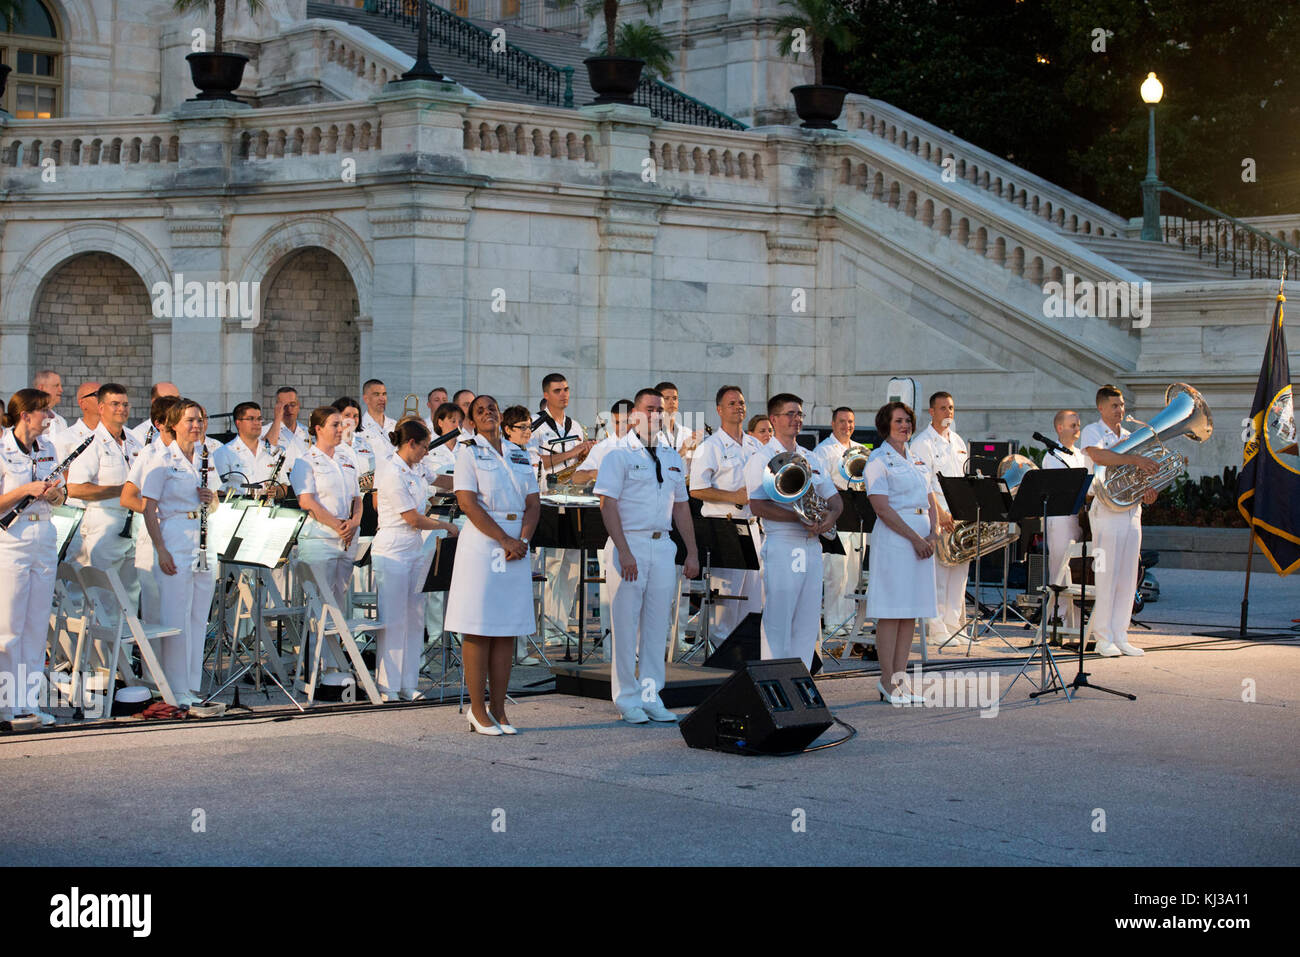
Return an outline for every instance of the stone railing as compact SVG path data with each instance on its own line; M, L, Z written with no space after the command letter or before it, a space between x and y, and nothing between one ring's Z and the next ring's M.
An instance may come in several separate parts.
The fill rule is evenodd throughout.
M1110 236L1125 236L1127 221L1109 211L889 104L859 94L850 94L846 99L842 119L847 129L892 144L934 166L936 180L944 171L945 159L952 159L948 167L957 180L984 191L1066 232Z
M761 138L720 131L701 137L699 129L681 124L665 124L653 133L649 147L649 154L657 166L657 172L740 180L760 181L764 179L764 158L765 144Z
M1242 222L1293 246L1300 247L1300 213L1293 214L1247 217L1239 218Z
M133 165L138 164L168 165L178 162L179 138L175 127L167 117L146 117L119 119L90 119L81 117L49 120L11 120L0 128L0 166L12 168L39 167L45 159L52 159L56 167Z
M237 161L258 162L303 156L382 151L380 115L371 103L353 103L317 105L308 109L293 107L258 110L236 115L237 145L234 155Z
M257 78L256 96L275 99L278 94L315 86L323 87L326 92L342 100L366 99L380 92L388 81L396 78L412 66L412 58L364 30L343 22L313 19L293 26L259 44L254 62Z
M463 149L473 152L556 159L584 163L596 163L595 138L595 126L580 114L568 109L530 107L526 109L511 105L485 105L468 108L463 123ZM520 123L521 116L528 121Z

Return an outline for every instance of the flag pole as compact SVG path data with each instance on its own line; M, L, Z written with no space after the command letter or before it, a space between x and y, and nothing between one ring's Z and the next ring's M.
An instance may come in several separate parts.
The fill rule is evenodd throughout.
M1252 524L1248 528L1250 535L1248 551L1245 585L1241 607L1239 637L1246 638L1249 600L1249 590L1253 557L1255 535Z

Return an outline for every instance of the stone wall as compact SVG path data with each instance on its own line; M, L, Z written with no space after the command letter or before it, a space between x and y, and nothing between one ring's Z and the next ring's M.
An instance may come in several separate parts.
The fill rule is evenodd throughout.
M102 253L89 253L69 259L52 273L40 293L35 310L34 332L30 339L30 367L34 370L49 368L61 374L65 389L64 402L57 411L70 421L79 416L75 403L76 386L83 381L118 382L126 386L135 412L147 405L152 371L152 352L148 321L151 315L150 297L143 283L129 265L114 256Z
M264 316L256 338L262 373L260 401L265 411L273 407L276 388L290 385L298 390L304 422L312 409L346 395L359 399L359 336L356 324L358 308L355 288L342 262L326 250L315 248L292 254L278 270L267 293Z

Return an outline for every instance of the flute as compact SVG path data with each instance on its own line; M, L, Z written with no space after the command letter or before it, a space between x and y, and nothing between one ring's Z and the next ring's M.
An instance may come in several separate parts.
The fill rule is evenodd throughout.
M193 569L197 571L207 571L208 567L206 551L207 543L207 529L208 507L206 501L200 497L200 515L199 550L194 562ZM209 471L209 455L206 443L202 447L200 468L201 480L200 491L207 488Z

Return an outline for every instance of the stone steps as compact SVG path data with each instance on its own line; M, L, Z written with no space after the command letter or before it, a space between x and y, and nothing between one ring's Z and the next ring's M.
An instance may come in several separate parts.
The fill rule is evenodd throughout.
M1184 282L1202 279L1217 280L1230 280L1234 279L1230 266L1216 266L1213 261L1198 258L1196 253L1167 244L1134 239L1073 234L1071 238L1080 244L1124 267L1151 282Z

